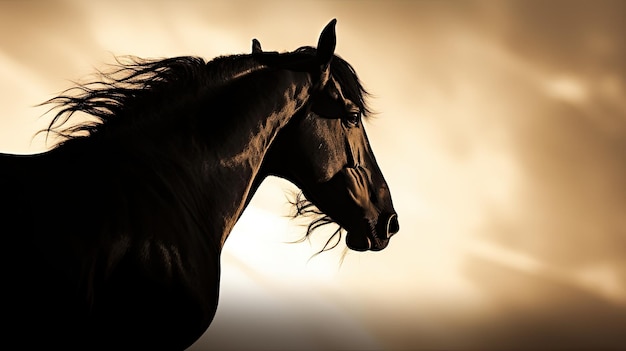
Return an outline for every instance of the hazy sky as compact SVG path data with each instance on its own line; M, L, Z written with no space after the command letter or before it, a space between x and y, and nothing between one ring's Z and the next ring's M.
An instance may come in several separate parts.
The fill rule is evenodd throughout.
M158 57L195 54L209 59L218 55L249 52L252 38L258 38L266 50L291 50L316 43L320 31L330 19L337 18L337 53L351 63L374 96L371 104L380 115L365 125L377 158L390 186L402 228L385 251L374 253L348 253L340 267L341 248L309 260L325 238L313 243L286 244L304 233L299 224L286 218L289 212L284 193L292 189L287 183L273 179L263 185L225 245L221 302L213 326L191 349L448 349L605 348L626 346L626 111L626 2L620 1L233 1L0 1L0 152L30 153L44 150L43 138L30 139L45 124L44 109L34 107L119 55Z

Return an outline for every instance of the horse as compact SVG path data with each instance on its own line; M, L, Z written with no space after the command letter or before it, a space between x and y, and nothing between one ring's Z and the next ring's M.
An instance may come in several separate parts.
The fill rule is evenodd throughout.
M185 349L197 340L212 323L218 303L221 250L231 230L263 180L270 176L282 177L296 185L303 193L296 203L299 214L320 214L309 226L306 235L323 224L335 223L345 230L347 247L355 251L383 250L400 227L388 186L376 161L362 123L370 112L366 103L367 93L351 65L334 53L336 44L335 19L320 32L317 48L306 46L291 52L265 52L254 38L251 53L217 57L211 60L188 56L161 59L119 58L114 70L100 73L92 82L78 84L46 102L55 112L45 133L57 133L63 140L46 152L28 155L0 154L0 194L4 207L0 214L2 233L2 340L8 345L21 345L26 348L101 349ZM71 124L78 115L90 117Z

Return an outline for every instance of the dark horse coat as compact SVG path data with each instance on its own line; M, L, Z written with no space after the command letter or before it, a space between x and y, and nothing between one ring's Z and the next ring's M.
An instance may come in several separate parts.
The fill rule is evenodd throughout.
M2 341L21 348L104 349L184 349L198 339L213 320L218 301L221 247L261 181L269 175L284 177L297 185L311 202L299 202L299 211L323 214L309 229L333 221L347 230L346 245L355 250L380 250L386 247L390 237L399 229L388 188L367 141L360 117L368 113L364 100L365 92L351 66L335 54L334 19L323 31L316 49L307 46L288 53L263 52L255 39L252 54L219 57L209 62L190 56L151 61L131 59L94 82L78 86L49 101L58 108L49 131L56 131L67 139L49 152L33 155L0 155L0 185L2 236ZM65 127L65 122L75 113L85 113L95 120Z

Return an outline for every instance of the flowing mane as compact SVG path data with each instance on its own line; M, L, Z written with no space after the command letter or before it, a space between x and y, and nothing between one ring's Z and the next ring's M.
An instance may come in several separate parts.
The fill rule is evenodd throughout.
M130 56L118 57L109 71L98 71L94 80L80 84L66 90L62 94L42 103L51 104L56 112L45 132L52 132L67 140L93 136L103 131L118 120L132 118L136 120L144 118L151 120L168 113L179 112L187 101L180 99L184 96L187 100L197 98L206 90L216 89L234 76L260 67L249 55L233 55L218 57L207 63L203 58L187 56L153 60ZM64 126L77 111L93 118L87 121L68 127ZM125 121L124 128L133 124Z
M249 55L230 55L218 57L208 62L199 57L184 56L162 59L145 59L133 56L116 57L116 62L109 71L98 71L94 80L74 86L64 91L58 96L46 101L41 105L53 105L52 110L57 110L47 129L41 132L54 133L66 140L96 135L118 119L139 118L155 119L155 115L176 111L181 107L181 96L191 99L199 97L203 90L215 89L237 77L263 67ZM356 103L366 118L371 112L366 101L367 93L352 66L338 55L334 55L331 73L342 87L346 97ZM67 127L65 125L77 111L91 117L90 120ZM314 47L306 46L294 51L293 56L315 57L317 51ZM125 123L125 127L133 124Z

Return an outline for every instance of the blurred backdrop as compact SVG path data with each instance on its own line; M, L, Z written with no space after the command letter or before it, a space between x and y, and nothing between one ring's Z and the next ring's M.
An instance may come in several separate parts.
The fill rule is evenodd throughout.
M342 264L343 246L312 258L325 241L324 232L310 242L291 244L304 234L303 222L290 220L289 194L295 189L284 181L270 179L261 187L225 245L220 303L213 325L191 349L366 349L463 350L560 348L591 349L623 348L626 343L626 40L626 1L248 1L0 1L0 152L33 153L52 147L55 142L32 136L46 125L45 109L34 107L122 54L154 58L182 55L214 56L250 52L251 38L258 38L265 49L283 51L314 44L327 21L337 17L337 53L353 65L373 97L370 103L379 115L365 124L372 146L391 188L402 229L385 251L374 253L347 252Z

